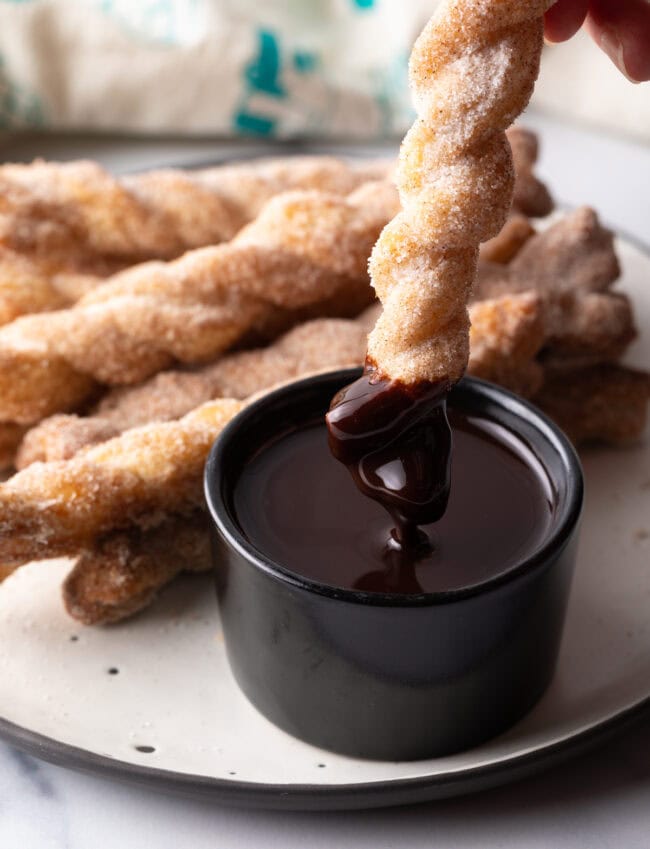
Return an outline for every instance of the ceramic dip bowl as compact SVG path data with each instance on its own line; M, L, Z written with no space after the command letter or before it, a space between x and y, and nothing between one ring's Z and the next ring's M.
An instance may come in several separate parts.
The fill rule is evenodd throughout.
M260 712L286 732L320 747L356 757L396 761L440 756L473 746L505 730L532 708L549 684L555 668L572 577L583 494L582 471L574 450L562 432L533 406L497 386L466 377L450 393L449 407L469 416L488 419L515 435L545 473L553 501L552 518L540 544L505 571L474 584L438 592L406 594L366 592L321 582L277 562L253 544L242 529L233 501L244 466L268 442L324 415L334 394L361 374L359 370L344 370L299 381L262 396L234 418L214 445L206 465L205 490L212 521L215 566L224 637L231 669L242 691Z

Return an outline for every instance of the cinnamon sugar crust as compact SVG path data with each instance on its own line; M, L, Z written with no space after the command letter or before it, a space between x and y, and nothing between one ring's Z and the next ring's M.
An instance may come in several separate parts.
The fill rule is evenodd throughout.
M408 384L424 381L454 384L466 370L469 354L469 322L467 307L476 275L479 244L497 235L506 221L513 200L514 174L511 149L504 131L527 105L538 71L543 39L543 15L548 3L507 0L448 0L441 4L415 43L410 60L410 84L418 117L402 142L397 179L402 209L384 229L372 252L369 266L373 284L384 310L368 340L368 359L384 377Z

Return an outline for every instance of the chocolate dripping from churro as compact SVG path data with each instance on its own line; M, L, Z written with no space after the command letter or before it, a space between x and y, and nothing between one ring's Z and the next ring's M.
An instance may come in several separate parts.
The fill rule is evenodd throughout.
M387 565L393 565L396 558L406 565L430 551L430 542L419 526L438 521L445 512L450 492L450 466L452 437L446 411L446 401L449 385L445 382L420 382L410 385L384 377L371 362L367 362L362 377L339 392L333 400L327 418L329 444L333 455L347 466L357 486L365 495L378 501L390 514L395 522L386 550Z

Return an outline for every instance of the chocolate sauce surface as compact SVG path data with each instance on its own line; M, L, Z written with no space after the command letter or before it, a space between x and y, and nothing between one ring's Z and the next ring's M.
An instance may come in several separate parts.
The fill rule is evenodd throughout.
M443 514L412 529L415 536L404 546L393 532L395 522L385 509L356 486L345 465L333 457L328 444L328 432L322 420L307 423L302 429L286 432L260 448L245 465L234 491L234 513L243 533L260 552L288 570L331 586L381 593L410 593L435 592L472 586L505 572L531 553L544 541L552 521L553 502L550 484L542 467L527 446L514 434L490 420L468 417L455 409L448 410L453 434L448 497ZM393 470L397 490L399 473Z

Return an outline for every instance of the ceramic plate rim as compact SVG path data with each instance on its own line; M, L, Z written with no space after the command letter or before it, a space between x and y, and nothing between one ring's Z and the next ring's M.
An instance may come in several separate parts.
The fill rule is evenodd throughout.
M188 796L207 798L234 806L282 810L324 811L364 809L423 803L478 792L500 786L518 778L526 778L588 751L650 715L650 694L625 708L547 745L523 752L495 762L436 775L342 784L280 784L260 782L248 782L180 772L131 763L99 754L29 730L0 717L0 738L33 756L53 764L166 792Z

